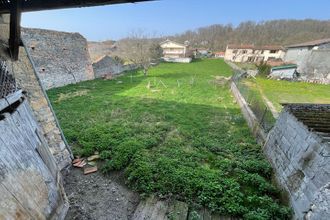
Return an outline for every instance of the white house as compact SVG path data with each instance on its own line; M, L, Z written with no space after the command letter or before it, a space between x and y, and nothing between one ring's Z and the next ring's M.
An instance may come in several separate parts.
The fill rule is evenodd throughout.
M248 45L228 45L226 49L225 55L224 59L229 61L236 62L259 62L272 60L279 59L283 59L285 54L285 51L283 47L275 45L263 46L258 46L250 45L246 44Z
M188 45L175 42L167 39L167 40L161 43L160 44L161 47L163 51L163 58L165 61L172 62L191 62L191 51L188 49Z

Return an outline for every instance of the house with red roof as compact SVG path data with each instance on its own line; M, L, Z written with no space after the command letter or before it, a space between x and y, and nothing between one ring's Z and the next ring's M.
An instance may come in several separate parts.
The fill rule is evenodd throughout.
M225 52L223 51L218 51L220 52L215 52L214 55L215 58L224 58L225 56Z

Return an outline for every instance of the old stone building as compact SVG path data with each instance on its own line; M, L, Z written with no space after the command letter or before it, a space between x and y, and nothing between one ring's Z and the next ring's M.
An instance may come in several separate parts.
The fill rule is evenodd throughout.
M33 62L35 68L45 89L60 87L65 85L94 79L94 74L90 57L88 51L87 41L83 36L78 33L70 33L47 30L24 28L22 32L22 39Z
M284 60L288 62L294 63L298 65L297 71L300 73L300 79L306 81L325 83L330 83L330 38L328 39L323 39L306 42L287 46L287 51Z

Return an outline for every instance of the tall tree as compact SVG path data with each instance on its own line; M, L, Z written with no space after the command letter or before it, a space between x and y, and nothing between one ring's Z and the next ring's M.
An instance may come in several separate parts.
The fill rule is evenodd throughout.
M144 75L146 76L150 67L154 62L158 62L162 55L162 51L158 43L151 39L150 35L147 35L141 32L137 32L139 33L134 33L130 35L130 37L121 40L117 42L118 51L118 55L129 62L139 66L143 69Z

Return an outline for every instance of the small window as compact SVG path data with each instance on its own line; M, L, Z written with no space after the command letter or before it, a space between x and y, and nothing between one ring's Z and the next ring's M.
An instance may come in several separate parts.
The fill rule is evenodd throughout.
M35 46L31 46L31 49L34 50L35 50Z
M270 50L270 53L275 54L273 53L277 53L277 50Z
M247 53L247 50L243 50L242 53L245 54Z
M45 68L41 68L41 71L44 72L45 72Z

